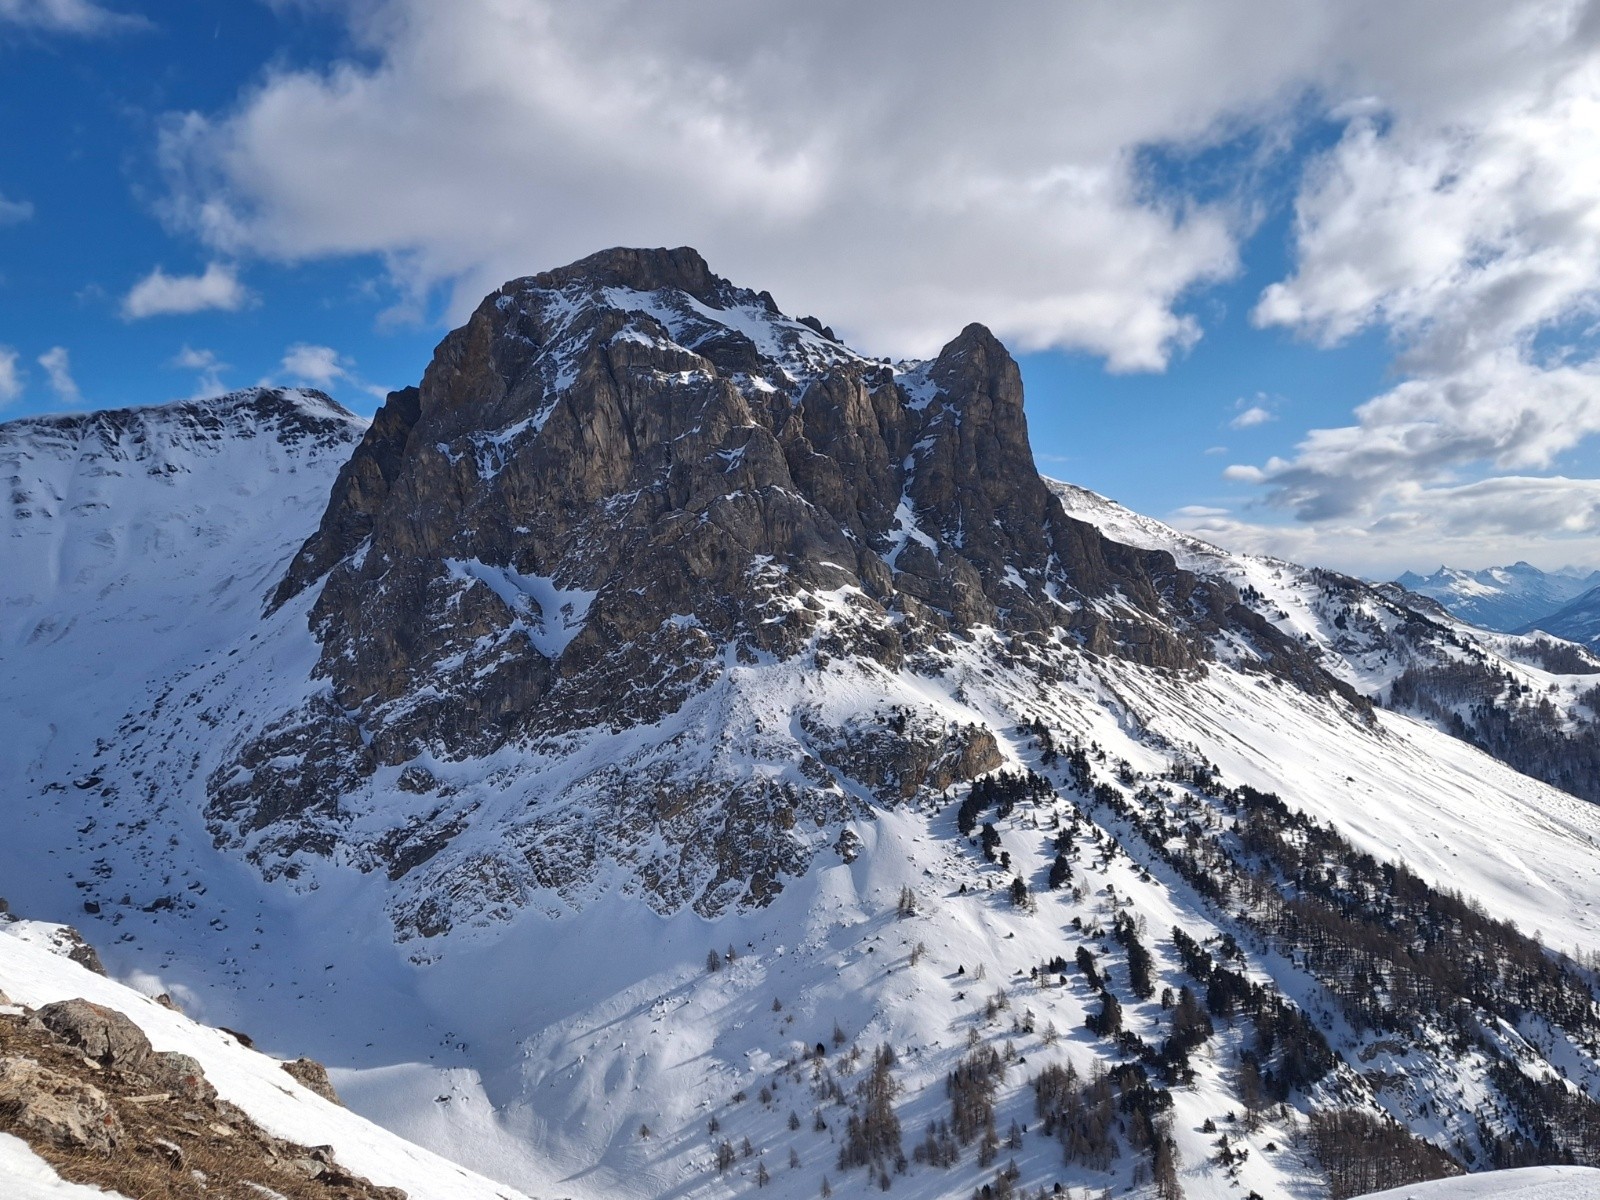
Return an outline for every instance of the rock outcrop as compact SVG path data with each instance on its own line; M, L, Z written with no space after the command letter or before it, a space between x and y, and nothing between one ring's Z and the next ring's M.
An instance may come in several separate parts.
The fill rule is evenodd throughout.
M0 1130L22 1138L67 1180L105 1187L130 1196L287 1195L347 1200L406 1200L401 1189L377 1186L341 1166L328 1147L299 1146L265 1132L239 1108L219 1098L198 1060L179 1052L154 1050L144 1032L124 1013L81 999L71 999L0 1016ZM321 1065L304 1059L283 1067L313 1091L338 1103Z
M28 1141L41 1141L59 1148L109 1155L123 1140L125 1131L104 1093L94 1085L42 1066L31 1058L0 1057L0 1123Z
M419 386L392 393L336 482L324 517L270 597L275 609L308 595L324 690L250 734L209 780L209 822L218 842L241 845L270 876L347 845L351 811L402 791L392 827L356 855L396 879L426 866L473 824L478 801L418 782L430 763L567 754L597 732L642 731L624 757L547 783L497 843L440 880L452 897L422 896L401 923L423 933L449 927L439 910L493 910L533 888L569 883L624 846L661 835L672 852L630 864L658 908L760 903L827 842L821 830L856 812L863 791L886 803L973 776L999 761L981 747L878 734L833 712L807 715L804 737L782 744L771 730L718 761L690 764L673 726L695 703L729 710L717 693L744 669L797 664L815 673L838 661L891 673L939 673L959 646L994 637L1004 658L1058 673L1066 655L1116 656L1157 670L1202 671L1218 639L1312 691L1337 688L1297 643L1241 605L1231 586L1177 569L1169 554L1117 545L1065 512L1032 463L1018 365L985 327L970 324L930 362L893 364L852 353L816 324L784 318L771 298L718 279L694 250L609 250L562 269L508 282L440 345ZM550 815L582 801L582 824ZM927 711L909 719L920 730L942 722ZM771 752L782 772L748 766Z
M282 1063L283 1070L298 1082L316 1094L333 1103L343 1105L332 1084L325 1066L316 1060L304 1057Z

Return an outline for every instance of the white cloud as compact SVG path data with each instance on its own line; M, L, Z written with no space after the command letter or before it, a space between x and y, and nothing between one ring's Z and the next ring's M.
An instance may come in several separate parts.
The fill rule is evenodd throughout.
M308 383L320 388L327 388L336 381L350 378L349 366L334 349L328 346L298 343L287 348L281 363L281 371L301 382Z
M1294 459L1272 458L1264 466L1232 465L1223 474L1231 480L1268 486L1268 500L1307 521L1374 519L1392 506L1400 489L1453 482L1475 463L1506 471L1549 469L1557 455L1600 430L1600 361L1538 366L1514 349L1481 357L1448 374L1407 380L1355 409L1356 425L1310 431L1297 446Z
M122 315L129 320L161 315L188 314L208 310L237 311L251 301L251 295L238 278L234 267L212 261L200 275L169 275L159 266L133 286L122 302Z
M218 369L226 365L220 362L217 355L209 349L195 349L185 344L171 362L172 366L180 369L201 371Z
M1271 409L1260 403L1250 404L1246 407L1246 401L1239 401L1235 406L1239 411L1229 422L1229 427L1237 430L1255 427L1276 420L1276 415Z
M71 373L70 355L65 347L55 346L39 357L36 362L45 370L49 385L56 395L58 402L65 407L80 407L83 402L82 394Z
M639 0L596 5L385 0L348 6L364 57L321 71L278 70L223 116L184 115L169 123L163 149L174 180L170 214L226 255L384 255L395 283L413 302L448 284L452 320L505 280L617 244L697 245L721 274L774 291L787 309L817 312L870 351L932 351L971 319L982 319L1022 349L1061 345L1103 354L1114 369L1156 369L1200 335L1181 303L1191 287L1232 274L1245 206L1187 201L1148 186L1137 151L1156 142L1205 143L1238 113L1288 112L1283 93L1300 91L1323 23L1256 0L1169 3L1139 22L1114 6L1025 3L986 11L981 21L955 2L925 6L914 23L889 6L710 0L689 14Z
M1464 485L1425 488L1407 484L1393 491L1391 508L1376 519L1285 524L1250 520L1224 509L1194 507L1178 510L1169 518L1172 525L1230 549L1328 565L1371 578L1391 578L1403 571L1444 562L1471 569L1525 558L1550 570L1570 562L1600 563L1600 480L1557 477L1502 476Z
M355 362L329 346L305 343L296 343L287 348L280 364L280 371L301 384L328 391L338 382L381 401L386 398L390 389L367 381L357 371Z
M22 223L31 219L34 214L34 207L31 202L12 200L0 193L0 226Z
M321 71L278 70L222 116L175 116L164 134L172 216L226 253L285 257L377 253L414 307L439 283L453 285L450 317L459 317L499 282L615 244L696 244L722 274L774 290L789 309L817 312L871 350L923 353L975 318L1025 348L1060 346L1093 350L1119 369L1158 368L1200 334L1181 301L1195 285L1230 275L1261 198L1244 194L1196 203L1152 187L1138 165L1150 146L1190 151L1251 130L1277 150L1306 113L1351 123L1347 139L1301 198L1301 272L1262 302L1261 319L1343 328L1346 308L1382 285L1382 276L1320 285L1313 230L1345 231L1318 215L1343 193L1335 182L1375 155L1403 191L1421 177L1470 180L1458 208L1499 187L1550 215L1583 184L1587 152L1556 170L1561 145L1584 148L1597 137L1578 82L1552 99L1547 86L1584 62L1571 0L1454 0L1448 5L1280 4L1262 0L1163 0L1134 21L1122 7L1021 0L977 18L954 0L924 4L914 25L891 6L707 0L690 13L640 0L581 5L493 0L330 0L345 11L363 55ZM1424 264L1472 217L1420 228L1378 220L1360 253L1371 259L1390 241ZM1491 177L1499 141L1524 146L1549 170L1520 184Z
M224 390L221 378L222 372L229 369L228 364L222 362L216 353L208 349L197 349L185 344L169 364L173 368L197 373L194 397L203 398L218 394Z
M1258 323L1291 326L1329 343L1382 323L1406 340L1412 369L1438 371L1506 345L1577 310L1592 312L1600 295L1600 189L1592 166L1600 157L1600 32L1571 4L1531 5L1543 19L1508 23L1504 64L1487 79L1481 95L1422 99L1352 121L1339 143L1308 172L1296 206L1296 269L1290 277L1266 289L1254 314Z
M22 374L18 367L18 354L14 349L0 344L0 409L8 406L20 398L24 390L25 382Z
M0 25L9 24L43 31L82 34L100 34L147 27L148 22L140 16L111 11L88 0L0 0Z
M1392 69L1408 51L1404 38L1368 58L1370 90L1335 145L1307 169L1295 204L1295 270L1264 290L1253 314L1258 325L1282 326L1329 346L1374 328L1386 332L1397 349L1400 383L1355 408L1352 424L1307 432L1290 457L1227 468L1226 478L1267 487L1267 500L1314 526L1312 537L1350 542L1351 531L1437 540L1594 533L1593 483L1530 477L1600 429L1600 360L1594 350L1594 321L1600 302L1600 67L1600 25L1586 4L1552 2L1505 7L1499 19L1453 20L1441 47L1424 47L1409 73ZM1404 27L1424 20L1421 7L1395 15Z

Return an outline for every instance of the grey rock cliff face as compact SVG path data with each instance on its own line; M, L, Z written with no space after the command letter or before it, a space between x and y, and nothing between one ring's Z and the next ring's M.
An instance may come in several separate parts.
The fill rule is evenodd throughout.
M1168 554L1116 545L1065 513L1033 466L1017 363L985 327L970 324L930 362L894 365L854 354L813 324L782 317L770 297L718 279L695 251L618 249L505 285L441 343L419 386L391 394L335 485L325 516L271 597L279 607L308 592L326 694L260 731L210 783L210 818L219 841L241 841L272 871L300 852L329 853L343 795L387 769L490 757L508 746L547 747L591 730L657 727L741 664L870 660L888 671L937 670L944 650L984 629L1000 632L1012 655L1044 662L1062 645L1178 671L1201 669L1221 628L1259 649L1262 662L1317 689L1333 686L1294 642L1241 607L1231 587L1178 570ZM851 811L860 792L899 796L994 765L970 735L931 731L912 765L851 767L870 733L808 726L795 773L709 789L675 770L641 768L606 793L618 838L663 828L661 813L686 814L685 831L715 829L716 848L644 872L670 881L646 885L662 906L758 902L809 860L784 823L824 825ZM449 797L372 850L375 864L402 874L434 856L469 820ZM553 841L581 864L607 853L589 836ZM505 892L499 863L482 867L486 893ZM442 927L434 916L414 919L424 933Z

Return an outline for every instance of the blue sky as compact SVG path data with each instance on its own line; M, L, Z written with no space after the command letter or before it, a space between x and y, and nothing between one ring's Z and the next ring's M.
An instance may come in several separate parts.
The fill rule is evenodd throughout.
M1600 283L1600 79L1587 3L1387 5L1163 0L1154 25L1113 4L1027 4L974 22L962 5L930 2L915 25L835 0L809 7L703 0L672 12L634 0L575 6L478 0L242 0L221 4L0 0L0 335L0 416L163 401L263 381L316 384L365 413L385 389L416 382L436 342L490 286L612 244L695 244L721 273L832 323L867 353L927 354L969 320L984 320L1019 353L1039 466L1219 541L1373 574L1523 559L1600 564L1600 394L1595 322Z

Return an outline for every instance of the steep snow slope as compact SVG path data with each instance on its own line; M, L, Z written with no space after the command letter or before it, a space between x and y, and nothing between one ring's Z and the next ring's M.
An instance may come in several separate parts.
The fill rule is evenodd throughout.
M0 757L0 785L15 796L37 775L41 756L57 749L76 756L113 729L122 716L170 672L190 669L257 621L265 591L288 559L364 424L321 393L254 389L202 402L89 414L30 418L0 425L0 469L9 493L0 515L0 686L9 699L8 719L14 752Z
M282 1070L279 1062L245 1047L227 1033L200 1025L121 984L92 973L49 948L59 926L30 922L0 924L0 989L15 1003L36 1009L55 1001L82 998L125 1014L144 1031L157 1051L178 1051L196 1059L221 1098L238 1106L270 1133L303 1146L330 1145L341 1165L379 1184L402 1187L412 1200L519 1200L514 1191L437 1157L306 1089ZM9 1189L7 1175L0 1173L4 1188Z
M945 1107L942 1083L977 1031L984 1044L1014 1042L1027 1064L1012 1067L998 1097L999 1128L1033 1121L1028 1076L1044 1061L1074 1061L1085 1074L1105 1050L1081 1028L1096 1000L1081 982L1039 989L1028 973L1078 943L1071 922L1105 927L1113 895L1147 926L1164 987L1184 984L1163 933L1179 923L1199 939L1230 927L1187 890L1122 855L1097 868L1093 827L1083 829L1077 878L1084 896L1043 890L1051 822L1081 802L1058 801L1000 823L1005 847L1037 896L1038 913L1016 910L1003 895L1012 873L987 864L956 835L948 807L873 808L849 824L862 848L850 864L832 855L767 908L710 922L687 912L661 918L627 894L627 871L602 872L579 894L537 896L502 922L396 948L387 938L383 881L336 863L309 866L287 896L233 871L179 822L159 821L82 852L109 867L104 882L78 867L104 911L111 953L162 963L158 987L175 987L207 1017L246 1029L284 1054L304 1049L339 1066L334 1078L352 1106L399 1132L528 1189L582 1195L721 1194L766 1164L780 1195L813 1196L824 1173L837 1183L839 1110L825 1104L828 1131L815 1132L809 1065L781 1069L819 1040L831 1044L834 1025L866 1050L887 1041L900 1053L907 1148ZM1042 694L1029 672L996 670L979 645L941 680L842 667L775 680L771 668L743 667L750 720L781 718L801 690L811 704L866 713L892 702L932 705L956 722L980 721L1005 732L1024 716L1099 743L1143 772L1165 769L1176 745L1201 745L1231 779L1279 788L1296 804L1328 817L1380 858L1402 856L1434 883L1461 888L1560 946L1600 944L1593 920L1595 811L1505 770L1463 744L1396 716L1372 730L1283 685L1221 673L1177 687L1161 673L1131 667ZM1201 1127L1239 1105L1229 1058L1243 1031L1229 1031L1178 1101L1174 1130L1189 1196L1234 1195ZM1292 1127L1271 1122L1246 1141L1258 1151L1238 1174L1263 1195L1315 1194L1307 1164L1288 1149ZM1030 1138L1017 1160L1029 1185L1131 1180L1131 1164L1109 1174L1063 1169L1055 1143ZM990 1176L969 1163L954 1172L919 1173L898 1186L918 1195L968 1191ZM1280 957L1266 954L1252 965L1290 995L1315 998L1319 988ZM718 1176L709 1119L738 1147L746 1136L763 1154ZM1165 1014L1127 998L1130 1027L1158 1039ZM162 860L172 882L154 879L125 907L116 894ZM733 946L737 960L710 975L705 954ZM1008 757L1042 767L1026 743L1003 739ZM918 893L919 916L898 917L901 889ZM179 898L170 911L141 911L167 893ZM983 1015L1002 988L1010 1008ZM1433 1104L1459 1085L1441 1078Z
M1599 659L1586 650L1534 630L1518 636L1481 630L1438 609L1425 608L1389 585L1372 587L1339 573L1307 568L1265 556L1233 554L1131 511L1086 489L1053 481L1051 485L1069 512L1134 545L1168 551L1186 568L1230 581L1262 615L1312 649L1321 665L1373 700L1411 714L1482 747L1516 767L1591 801L1600 800L1600 776L1595 773L1600 736Z
M1504 632L1522 629L1561 608L1581 593L1600 583L1600 573L1569 568L1547 573L1524 561L1507 566L1470 571L1442 566L1428 577L1406 571L1395 582L1409 591L1433 599L1467 624Z

